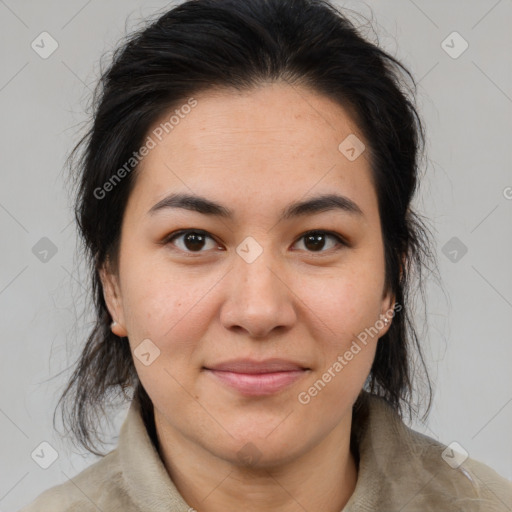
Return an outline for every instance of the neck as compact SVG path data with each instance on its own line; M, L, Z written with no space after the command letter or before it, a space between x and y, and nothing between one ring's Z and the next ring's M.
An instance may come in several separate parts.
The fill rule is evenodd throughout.
M169 474L177 489L189 505L201 512L218 512L238 509L254 512L266 511L297 512L307 510L321 510L327 512L340 512L348 501L355 488L357 479L357 466L350 447L351 412L328 434L328 436L293 460L270 466L244 466L216 456L190 439L173 430L168 430L156 413L155 418L160 448L160 455Z

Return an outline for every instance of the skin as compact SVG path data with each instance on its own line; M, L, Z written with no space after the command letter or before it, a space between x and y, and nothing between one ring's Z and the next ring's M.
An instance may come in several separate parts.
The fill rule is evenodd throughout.
M105 266L101 274L108 309L118 324L113 329L118 336L128 336L132 352L146 338L159 348L161 354L147 367L134 356L135 368L153 404L162 460L185 501L200 512L213 512L240 509L251 511L289 511L318 510L339 512L350 498L357 482L357 467L349 446L353 405L369 373L379 338L390 328L388 323L306 406L297 400L298 393L309 389L366 328L373 326L394 305L394 298L385 288L384 252L377 199L366 152L351 162L337 148L351 132L364 140L345 108L310 90L278 82L243 92L212 90L195 97L198 104L142 161L123 219L118 266L115 271ZM243 356L259 360L276 357L303 362L310 370L288 388L264 397L246 397L219 382L202 367ZM316 213L278 222L279 212L290 203L333 191L349 198L361 208L363 217L339 210ZM151 215L147 211L167 194L181 192L202 195L235 211L233 220L221 219L183 209L167 209ZM199 229L209 232L202 248L186 242L184 235L165 245L167 235L181 229ZM346 247L327 234L318 251L306 244L303 234L310 230L327 230L338 234L350 243ZM236 247L250 235L264 251L250 264L237 254ZM252 462L242 462L237 454L248 442L254 445Z

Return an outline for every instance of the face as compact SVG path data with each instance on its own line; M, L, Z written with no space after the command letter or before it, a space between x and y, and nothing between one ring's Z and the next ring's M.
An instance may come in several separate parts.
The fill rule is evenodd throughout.
M351 409L371 368L378 339L388 330L379 319L393 307L393 299L384 287L384 252L376 193L371 176L367 152L349 160L338 147L351 133L364 138L342 106L306 89L277 83L246 92L214 91L195 96L196 106L166 133L154 129L161 139L142 161L123 218L117 273L102 272L105 297L113 318L119 323L114 333L128 337L138 375L154 405L157 431L212 455L236 463L247 448L257 452L258 464L276 464L307 452L331 433L350 430ZM192 200L181 204L165 199L177 193L200 197L221 206L194 209ZM308 202L328 194L341 197L336 201L311 203L309 208L289 208L294 203ZM364 344L362 333L374 328Z

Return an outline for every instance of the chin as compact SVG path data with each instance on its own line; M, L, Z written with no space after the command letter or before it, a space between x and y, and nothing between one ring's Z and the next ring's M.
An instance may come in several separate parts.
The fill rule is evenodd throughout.
M260 438L252 439L247 437L234 447L226 448L222 454L216 454L233 465L250 470L262 470L275 469L288 463L300 455L301 450L297 450L296 444L292 453L289 446L285 446L280 442L273 443Z
M250 468L274 468L287 463L299 456L315 444L313 440L309 440L302 435L297 437L294 432L273 420L273 431L267 424L263 432L254 427L254 423L240 424L237 429L229 428L229 434L225 434L224 442L218 438L208 443L210 451L219 457L235 465ZM297 425L297 430L304 432L304 429L299 429Z

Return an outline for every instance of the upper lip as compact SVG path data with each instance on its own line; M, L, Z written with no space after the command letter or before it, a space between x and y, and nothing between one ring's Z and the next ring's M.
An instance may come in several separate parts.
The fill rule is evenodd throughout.
M287 371L295 371L308 369L308 368L299 363L293 361L275 358L273 359L267 359L262 361L258 361L250 359L239 359L227 361L206 367L204 368L211 370L250 374L267 373Z

